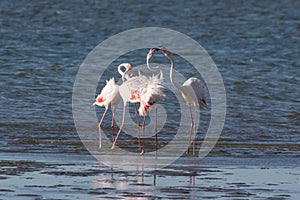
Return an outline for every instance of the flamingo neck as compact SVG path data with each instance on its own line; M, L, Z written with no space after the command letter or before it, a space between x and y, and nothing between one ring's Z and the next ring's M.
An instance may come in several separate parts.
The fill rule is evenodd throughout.
M170 80L173 86L180 91L181 91L181 86L175 82L174 81L173 77L174 75L173 76L174 67L175 63L174 65L174 61L172 57L168 56L168 60L169 59L171 63L170 70Z
M150 67L149 59L147 57L146 63L149 70L153 72L154 71L158 69L160 70L160 79L163 79L163 71L161 67L159 66L154 67Z
M125 74L126 76L126 74L129 70L128 66L127 68L125 64L120 64L118 67L118 73L122 76L122 80L123 82L126 81ZM123 73L122 68L123 66L125 69L125 70Z
M124 81L125 80L124 73L121 69L122 67L126 67L125 66L121 64L121 65L118 66L118 72L122 77L122 81Z

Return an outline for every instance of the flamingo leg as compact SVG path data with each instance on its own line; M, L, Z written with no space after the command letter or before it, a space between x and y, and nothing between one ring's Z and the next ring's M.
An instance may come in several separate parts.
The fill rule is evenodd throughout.
M193 150L193 155L195 155L195 150L196 136L196 124L197 112L197 108L195 103L194 105L194 123L193 124L194 128L193 126L194 131L194 135Z
M114 140L114 120L117 106L115 106L113 107L112 118L112 126L111 124L112 132L112 143Z
M115 145L120 134L120 132L121 132L124 125L126 110L127 103L128 102L124 103L123 113L122 122L120 126L119 130L115 139L112 145L111 149L114 149L115 147Z
M111 128L114 129L114 118L116 110L116 109L115 105L112 110L112 115Z
M136 105L136 103L134 103L134 109L136 117L136 125L138 129L138 144L139 148L141 148L140 137L140 125L138 113Z
M142 131L142 142L141 151L140 155L144 155L144 135L145 127L146 115L145 115L143 120Z
M98 125L99 140L99 148L98 146L99 150L100 150L102 146L102 136L101 125L103 121L108 109L106 108L104 112Z
M136 106L136 103L134 103L134 108L136 116L136 126L139 127L140 123L139 122L139 118Z
M189 147L191 142L191 138L193 126L193 118L192 114L191 105L188 105L189 109L190 118L191 122L190 128L189 137L187 148L186 152L187 151L188 154L189 152Z
M157 135L157 105L155 105L155 122L154 126L155 134L155 148L157 149L158 140Z
M145 130L145 126L146 116L146 114L143 119L143 123L142 128L143 132Z
M189 130L189 139L188 144L186 149L186 153L189 154L189 150L191 141L192 129L192 127L190 127Z
M189 107L189 111L191 123L190 125L193 129L194 122L192 112L191 105L187 106Z
M193 186L195 185L195 176L190 176L190 185Z
M140 127L138 127L138 144L139 150L141 148L140 135Z

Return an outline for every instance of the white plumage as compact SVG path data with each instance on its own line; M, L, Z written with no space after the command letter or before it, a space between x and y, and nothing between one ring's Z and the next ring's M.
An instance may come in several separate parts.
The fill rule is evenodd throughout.
M206 89L204 85L199 79L192 77L185 81L184 83L181 87L180 90L182 93L182 95L185 100L189 105L194 104L199 105L205 109L207 109L208 108L206 102Z
M115 83L115 79L113 78L109 79L111 80L106 81L106 85L105 86L102 90L100 94L97 96L95 102L92 104L95 106L105 107L107 109L111 106L115 107L114 106L118 105L121 100L121 97L119 91L119 86Z
M165 94L163 92L162 79L159 78L158 75L155 75L151 76L140 90L141 92L141 96L139 112L140 115L145 116L147 112L148 111L149 111L152 105L156 103L160 100L165 97Z

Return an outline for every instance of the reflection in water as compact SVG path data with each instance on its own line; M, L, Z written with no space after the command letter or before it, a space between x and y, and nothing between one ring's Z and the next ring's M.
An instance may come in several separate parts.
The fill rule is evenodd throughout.
M149 172L145 172L143 167L136 167L136 171L128 171L124 172L120 171L114 171L112 166L108 169L98 162L97 166L100 172L101 171L103 172L96 176L93 182L93 189L103 189L111 192L108 196L113 197L109 195L122 196L131 199L131 198L138 199L142 199L146 197L155 197L157 194L157 190L163 190L173 193L173 195L179 194L180 195L184 194L193 199L193 192L186 192L185 189L176 189L180 184L180 188L189 188L189 190L194 190L189 187L194 187L196 179L195 178L197 173L193 172L188 172L181 176L180 180L174 180L171 185L168 181L172 181L173 178L176 178L176 172L169 171L160 171L160 170ZM169 184L169 188L165 187Z
M1 160L0 164L2 171L0 183L1 193L1 197L7 199L23 199L24 196L37 197L45 199L109 199L113 198L118 199L124 198L129 199L171 199L175 198L180 199L242 199L255 197L259 199L297 199L300 195L298 189L300 185L299 178L299 165L292 168L270 168L262 167L260 168L241 165L210 167L207 165L197 163L188 165L180 164L174 165L163 169L147 172L142 166L131 171L118 171L106 166L100 164L89 156L72 156L65 154L62 158L56 155L36 156L37 161L24 161L33 155L21 155L15 154L8 157L1 155Z

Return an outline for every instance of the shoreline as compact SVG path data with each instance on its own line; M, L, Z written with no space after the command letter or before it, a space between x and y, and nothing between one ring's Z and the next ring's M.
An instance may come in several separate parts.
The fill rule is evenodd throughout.
M173 165L163 169L151 172L144 171L142 168L136 168L132 171L117 171L101 164L89 154L41 154L37 153L33 154L23 153L1 153L0 156L1 173L0 178L0 199L74 199L79 198L84 199L131 198L135 198L139 197L148 199L163 198L202 199L254 198L261 199L271 198L280 199L298 199L300 196L300 182L299 178L300 172L300 168L293 165L285 166L268 165L247 165L247 162L240 163L240 165L224 165L223 161L215 159L214 163L207 163L213 159L203 161L199 166L194 165L184 165L178 161Z

